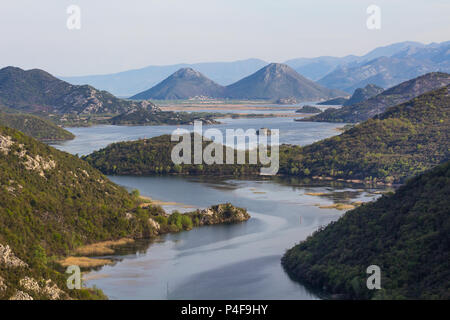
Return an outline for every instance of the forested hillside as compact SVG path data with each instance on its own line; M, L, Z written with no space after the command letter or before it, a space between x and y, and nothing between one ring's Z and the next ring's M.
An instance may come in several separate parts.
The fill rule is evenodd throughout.
M364 180L370 182L401 183L406 179L450 159L450 98L449 94L450 86L424 94L410 101L391 108L381 115L355 126L340 135L326 139L304 147L293 146L280 149L280 173L292 175L330 177L337 179L351 179Z
M0 295L11 296L16 288L22 288L18 281L27 276L37 279L50 279L63 288L65 281L56 264L57 257L64 256L77 247L81 245L103 240L115 239L126 236L143 236L151 230L144 216L134 215L132 210L136 207L136 199L125 190L111 182L99 172L77 157L57 150L33 139L16 130L0 126L0 244L4 247L9 246L14 254L29 267L11 267L11 254L5 249L0 251L0 276L8 289ZM75 297L79 297L89 291L75 290L67 293ZM36 293L35 298L45 298ZM61 293L61 297L65 297L66 293Z
M411 180L397 190L394 194L384 196L377 200L345 213L340 219L315 233L304 241L286 252L281 263L292 277L323 292L344 298L369 299L450 299L450 197L450 162L447 162ZM381 290L367 290L366 280L369 276L365 270L371 265L378 265L381 270Z
M27 114L8 113L0 112L0 126L4 126L16 129L36 139L44 141L49 141L70 140L75 137L73 134L66 130L45 119L33 115Z

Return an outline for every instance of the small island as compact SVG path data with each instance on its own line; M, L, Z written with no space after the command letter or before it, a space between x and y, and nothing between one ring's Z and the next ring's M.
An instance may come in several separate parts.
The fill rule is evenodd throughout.
M256 131L257 135L261 135L270 136L272 133L270 129L266 128L262 128L260 129L259 129Z
M311 114L320 113L323 111L319 108L314 106L307 105L304 105L303 107L297 110L296 109L296 113L304 113Z

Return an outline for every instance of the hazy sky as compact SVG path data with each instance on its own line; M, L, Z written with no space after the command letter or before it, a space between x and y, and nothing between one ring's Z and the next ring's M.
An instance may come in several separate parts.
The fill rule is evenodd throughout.
M0 5L0 67L12 65L24 68L42 68L56 75L79 75L115 72L152 65L214 61L228 61L251 58L258 58L271 62L282 62L290 58L326 55L342 56L349 54L361 55L378 46L406 40L420 41L426 43L450 40L450 0L444 0L307 0L76 0L19 0L9 1L1 0ZM367 15L366 10L371 3L381 7L381 30L368 30L366 26ZM69 30L65 24L69 16L66 12L68 5L77 4L81 10L81 30Z

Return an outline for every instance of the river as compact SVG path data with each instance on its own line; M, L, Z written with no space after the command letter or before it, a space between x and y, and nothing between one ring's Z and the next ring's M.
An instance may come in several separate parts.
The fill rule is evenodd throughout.
M379 196L374 190L358 186L321 182L311 182L288 178L258 179L222 179L202 177L148 177L110 176L111 180L129 189L139 189L142 195L168 202L164 207L168 212L175 210L184 211L207 207L214 204L230 202L234 205L246 208L252 217L248 222L231 225L207 226L180 233L165 235L153 241L141 241L112 257L117 263L89 273L85 279L88 286L96 286L101 289L112 299L319 299L316 295L301 285L291 280L282 269L280 259L285 250L302 240L319 228L339 218L344 212L335 209L318 207L338 203L350 203L356 201L369 201ZM263 118L259 119L222 119L223 124L213 126L223 130L229 128L256 129L263 127L280 130L280 143L304 145L337 134L336 128L343 125L324 123L295 122L289 118ZM55 147L75 154L87 154L114 142L171 133L176 126L153 126L141 127L98 126L86 128L69 128L78 138Z

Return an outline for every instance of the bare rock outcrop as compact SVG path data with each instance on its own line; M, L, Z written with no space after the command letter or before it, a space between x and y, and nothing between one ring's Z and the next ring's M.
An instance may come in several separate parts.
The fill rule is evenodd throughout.
M22 291L18 290L17 290L13 296L8 299L11 300L33 300L33 298L28 294Z
M200 225L207 225L227 223L233 223L246 221L251 217L245 209L236 207L229 203L223 204L215 205L209 208L202 210L197 210L197 214L199 214L200 221Z
M0 265L4 265L8 267L28 267L28 265L20 259L15 256L11 249L8 245L4 246L0 243Z

